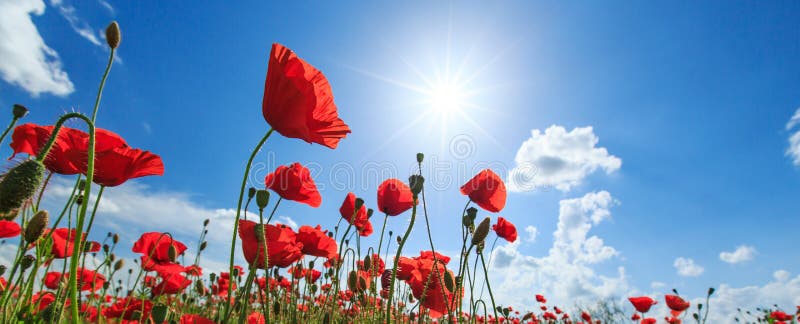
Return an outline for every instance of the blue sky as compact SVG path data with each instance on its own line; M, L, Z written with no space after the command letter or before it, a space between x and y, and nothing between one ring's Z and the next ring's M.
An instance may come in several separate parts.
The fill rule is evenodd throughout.
M334 150L274 135L258 159L251 183L262 185L263 176L277 165L298 161L312 166L324 199L320 209L284 203L278 213L300 223L334 227L345 192L353 191L374 207L375 187L384 178L364 170L375 170L404 179L411 173L416 152L426 153L429 212L437 246L446 251L457 250L457 216L466 201L457 188L482 167L490 166L505 178L515 168L534 166L537 171L524 187L509 194L507 208L498 214L517 224L521 240L513 246L498 242L496 273L509 302L529 303L534 293L542 292L563 299L666 293L673 287L690 296L701 296L709 286L727 285L718 301L754 302L745 296L763 293L765 306L777 302L789 309L800 303L800 267L795 230L800 224L797 197L800 192L800 168L787 151L796 128L787 125L800 104L800 6L797 2L611 3L509 2L283 3L168 3L4 0L0 41L20 46L0 51L0 107L22 102L32 110L25 122L49 124L66 111L90 112L107 53L100 32L111 19L121 23L123 39L103 97L97 125L119 133L132 145L161 154L167 168L164 176L141 179L108 192L111 200L137 208L136 201L171 202L140 215L134 210L109 210L102 232L123 228L132 241L141 232L180 226L191 242L204 215L217 218L220 232L235 203L246 157L268 127L259 112L270 44L283 43L325 73L332 85L340 115L354 131ZM455 111L442 112L432 102L449 80L461 86L452 88ZM42 54L43 45L52 50L49 70L25 58ZM423 228L417 226L408 253L425 248ZM225 232L208 258L224 260ZM388 228L400 233L409 215L391 218ZM696 267L684 267L682 276L675 265L678 258L691 259ZM746 246L737 256L725 262L719 255ZM524 229L530 225L539 233L532 242ZM568 274L558 279L552 268ZM543 166L544 157L557 159Z

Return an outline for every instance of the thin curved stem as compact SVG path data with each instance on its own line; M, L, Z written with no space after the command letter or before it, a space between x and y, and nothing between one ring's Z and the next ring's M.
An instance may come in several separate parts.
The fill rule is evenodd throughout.
M490 281L488 275L488 270L487 270L484 258L482 251L480 251L479 254L481 261L482 267L484 272L486 285L490 295L490 297L492 304L492 308L494 312L495 319L499 318L498 317L495 301L494 299L492 290L490 285Z
M394 286L397 274L397 269L402 251L402 249L408 238L413 227L415 221L417 210L417 202L415 201L412 208L412 213L409 225L398 247L394 261L392 275L389 287L386 315L385 323L390 323L392 306L392 301L394 290ZM416 201L417 199L415 196L414 198Z
M110 52L109 59L103 75L101 81L96 98L96 102L95 103L91 120L94 124L97 114L99 108L99 104L101 99L103 90L114 59L115 54L115 50L113 47Z
M7 135L10 130L14 127L19 118L15 117L14 117L2 134L1 136L0 134L0 143L1 145L4 139Z
M238 231L238 222L240 218L244 193L252 163L255 157L263 145L273 132L274 128L271 128L258 143L252 152L247 162L244 175L241 186L237 206L237 210L234 222L234 226L232 236L229 263L229 273L233 275L234 267L235 250L236 244L236 239ZM225 318L229 315L230 305L233 295L232 285L228 285L228 295L223 314L223 318Z

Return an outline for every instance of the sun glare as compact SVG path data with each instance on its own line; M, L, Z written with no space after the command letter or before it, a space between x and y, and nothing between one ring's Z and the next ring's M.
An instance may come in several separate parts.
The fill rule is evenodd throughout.
M429 97L430 110L440 113L445 113L456 112L460 110L464 104L462 101L465 97L463 89L460 88L456 85L449 82L445 82L436 85L430 90Z

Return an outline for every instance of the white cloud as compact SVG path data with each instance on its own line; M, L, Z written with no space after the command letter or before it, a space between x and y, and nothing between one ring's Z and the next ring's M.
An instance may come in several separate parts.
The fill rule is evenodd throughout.
M554 304L571 305L580 301L595 301L600 298L623 297L629 290L626 273L624 267L618 267L616 273L609 275L598 274L592 265L608 260L619 254L614 248L604 244L603 240L596 236L589 236L590 228L610 216L609 208L615 205L615 201L607 191L587 193L581 198L561 200L560 205L558 227L554 234L554 242L547 256L537 257L526 255L519 251L521 242L501 246L494 251L492 267L493 287L496 291L495 295L503 305L514 305L521 309L535 305L534 294L539 293L545 294Z
M277 223L283 224L288 226L294 230L298 230L298 224L293 219L288 216L279 216L277 219Z
M32 20L31 15L42 15L45 11L45 4L40 0L26 0L22 1L0 1L0 73L6 82L19 86L34 96L44 93L50 93L60 96L64 96L74 91L74 86L67 74L62 68L58 53L46 44Z
M538 235L538 230L536 227L529 225L524 229L527 234L527 239L525 239L529 242L535 242L536 239Z
M748 286L736 288L728 284L721 284L710 300L710 309L708 323L733 323L733 319L739 309L755 312L757 307L774 309L775 303L788 313L794 312L796 305L800 305L800 276L791 277L790 273L784 270L778 270L772 275L775 279L761 286ZM704 297L694 299L691 304L705 303ZM756 319L750 318L751 323Z
M678 257L674 262L673 266L676 268L678 274L682 276L693 277L699 276L704 272L704 268L696 264L693 259L690 258Z
M728 263L733 264L749 261L753 259L758 251L754 247L745 245L741 245L732 252L721 252L719 256L720 260Z
M792 158L793 162L796 166L800 166L800 129L792 134L789 138L789 146L786 151L786 155ZM800 125L800 108L798 108L794 115L786 125L786 131L790 130L794 128L798 125Z
M596 147L600 139L593 133L593 127L579 127L567 132L564 127L553 125L546 129L543 134L539 129L533 129L531 137L521 144L515 158L515 167L510 171L508 176L509 190L519 192L531 191L539 187L547 187L552 186L561 191L568 191L573 187L579 185L585 177L600 169L604 170L608 174L618 170L621 166L621 159L608 153L607 149L603 147Z
M103 44L98 38L93 28L85 21L78 16L75 7L66 4L61 0L51 0L50 4L58 9L59 13L67 20L71 28L78 34L96 46L103 46Z
M115 9L113 7L109 2L102 0L98 0L98 3L109 12L112 16L116 15Z

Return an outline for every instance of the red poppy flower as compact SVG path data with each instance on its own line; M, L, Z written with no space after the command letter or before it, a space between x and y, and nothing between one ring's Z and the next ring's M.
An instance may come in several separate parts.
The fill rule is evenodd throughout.
M30 302L34 307L33 313L36 314L46 309L49 305L55 301L55 295L51 292L38 292L32 296Z
M538 295L535 295L535 297L537 301L537 302L542 303L546 303L546 300L544 296L540 294L536 294Z
M305 225L300 227L296 236L296 241L303 244L302 253L308 255L327 258L329 259L337 256L337 244L335 240L327 235L327 231L322 231L320 225L313 227Z
M330 86L325 76L318 70L300 58L289 49L280 44L274 43L271 50L262 105L262 110L265 120L277 131L284 136L291 138L298 138L310 143L317 143L333 149L337 147L339 141L351 132L349 128L339 117Z
M277 266L283 268L290 266L301 258L303 244L296 241L296 235L289 227L282 225L275 226L268 224L264 225L265 229L262 229L260 224L246 220L240 220L239 225L238 234L242 241L242 247L245 258L249 264L252 264L261 269L265 269ZM266 267L264 265L264 239L266 238L268 257L267 259L268 263Z
M681 312L685 310L690 307L690 303L686 301L680 297L675 295L665 295L665 300L667 305L670 309L674 311Z
M92 253L99 252L101 248L101 244L99 242L93 241L90 241L85 244L86 252Z
M643 296L639 297L630 297L629 300L634 307L638 312L644 313L648 312L652 305L658 304L656 303L658 302L649 297Z
M319 207L322 199L312 178L308 169L299 163L294 163L289 166L279 166L274 172L267 175L265 179L266 187L276 193L284 199L290 200L306 204L312 207Z
M156 285L152 288L152 292L153 296L177 294L181 292L193 282L182 275L178 274L164 274L160 275L161 281Z
M157 232L148 232L142 234L138 240L134 244L132 248L132 252L143 254L155 262L173 262L169 255L170 247L174 249L175 256L182 255L187 248L183 243L173 239L169 234Z
M265 319L263 315L258 312L254 312L247 316L247 323L250 324L263 324L265 323Z
M185 267L185 272L191 276L201 276L203 272L201 267L195 264Z
M505 185L501 178L490 169L485 169L471 179L460 188L462 194L469 196L470 200L474 202L484 209L491 212L499 212L504 208L507 195Z
M53 289L54 290L59 288L59 285L66 282L67 277L62 275L62 273L58 272L49 272L46 273L43 281L45 286L49 289Z
M78 268L78 273L77 277L79 290L82 291L96 291L101 289L106 280L105 276L94 271L88 269Z
M64 259L63 258L71 257L73 253L75 236L77 235L76 229L56 228L50 236L50 240L52 241L51 252L54 258ZM86 237L86 233L81 233L84 241ZM45 229L46 233L50 231L49 229Z
M130 179L153 175L163 175L164 171L164 166L160 157L148 151L143 151L138 149L124 148L115 148L96 153L95 172L93 182L100 185L112 187L120 185Z
M0 220L0 238L6 238L15 237L21 234L21 228L15 221Z
M196 314L185 314L180 317L180 324L215 324L215 322L214 321L201 316Z
M377 201L378 209L382 212L390 216L395 216L400 214L413 207L415 203L410 187L401 181L393 178L384 181L378 186Z
M645 318L639 323L644 324L656 324L657 322L658 321L654 318Z
M366 206L362 205L357 212L355 210L356 196L350 191L345 198L340 208L340 213L343 218L357 229L362 237L370 235L373 231L372 225L369 219Z
M406 282L411 287L413 296L422 302L424 307L430 310L430 316L434 318L440 317L459 302L454 299L458 296L447 288L441 286L446 270L453 277L452 271L448 270L446 266L450 259L437 253L438 264L434 262L433 254L429 251L425 253L421 253L420 257L409 258L405 257L401 257L398 261L398 269L397 278ZM445 295L441 294L443 290Z
M114 304L107 308L103 309L103 316L110 318L120 318L126 320L130 320L149 319L153 304L150 300L127 297L118 299Z
M584 310L581 314L581 318L588 323L591 324L592 320L591 315L585 311Z
M45 165L50 172L66 175L85 173L87 168L89 136L87 132L67 127L62 127L52 147L44 161ZM26 153L32 156L36 156L47 142L52 134L54 126L41 126L29 123L16 127L12 136L12 141L10 145L14 151L14 155L21 153ZM103 152L118 147L127 147L126 142L118 135L110 131L97 128L95 132L95 153Z
M770 313L770 318L779 321L790 321L792 320L792 316L782 311L772 311L774 312Z
M496 233L499 237L503 238L509 242L515 242L517 238L517 232L516 228L512 223L507 221L504 217L498 217L497 224L493 225L492 228Z

